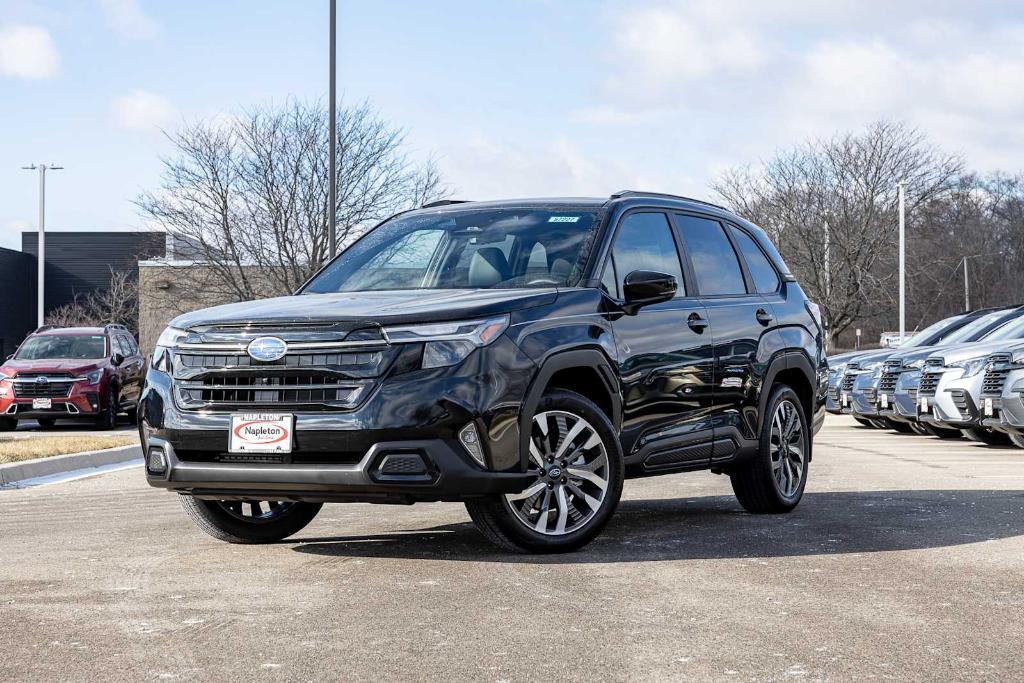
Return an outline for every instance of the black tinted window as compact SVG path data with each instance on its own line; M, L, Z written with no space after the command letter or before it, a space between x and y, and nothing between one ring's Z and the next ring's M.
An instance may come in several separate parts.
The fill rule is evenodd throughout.
M733 226L730 226L736 243L745 260L749 272L757 291L761 293L769 293L777 291L780 283L777 273L764 253L754 240L748 233Z
M713 220L684 215L676 215L690 256L701 295L723 295L746 294L746 289L741 268L736 254L721 224Z
M612 251L619 292L623 292L623 281L628 274L637 270L653 271L675 276L678 288L677 296L684 296L685 289L679 257L667 216L661 213L634 213L626 217L620 225ZM606 268L611 268L610 262Z

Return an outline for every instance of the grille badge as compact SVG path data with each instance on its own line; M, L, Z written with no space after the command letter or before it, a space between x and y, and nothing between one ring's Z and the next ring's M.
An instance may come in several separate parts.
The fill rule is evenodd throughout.
M277 337L257 337L251 341L247 347L247 352L250 357L258 361L269 362L278 360L287 354L288 347L287 343L283 340Z

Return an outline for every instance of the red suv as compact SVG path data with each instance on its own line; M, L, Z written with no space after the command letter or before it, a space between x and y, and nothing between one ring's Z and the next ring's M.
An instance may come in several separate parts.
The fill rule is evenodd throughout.
M56 328L44 326L29 335L0 368L0 431L14 430L21 419L36 419L43 428L52 427L57 419L89 419L100 429L114 427L118 413L126 411L134 423L146 362L129 330L122 325L108 325L104 327Z

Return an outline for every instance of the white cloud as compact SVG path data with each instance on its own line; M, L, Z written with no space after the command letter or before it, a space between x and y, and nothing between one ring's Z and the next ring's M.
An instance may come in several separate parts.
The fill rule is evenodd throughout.
M119 34L127 38L135 40L145 40L154 38L159 33L159 25L142 9L137 0L98 0L109 25Z
M159 127L166 126L175 118L176 114L174 107L166 98L160 95L146 91L137 89L126 95L116 98L112 104L112 111L115 122L121 127L127 130L140 131L152 131Z
M55 45L49 33L45 28L29 25L10 25L0 29L0 75L31 79L49 78L57 75L59 68L59 56Z

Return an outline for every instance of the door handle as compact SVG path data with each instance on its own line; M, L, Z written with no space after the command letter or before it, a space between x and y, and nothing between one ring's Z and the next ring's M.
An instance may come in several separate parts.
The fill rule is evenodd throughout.
M759 323L764 326L768 326L774 319L772 315L768 313L762 308L756 311L756 318Z
M690 314L687 320L688 325L694 332L701 333L708 327L708 322L697 313L695 312Z

